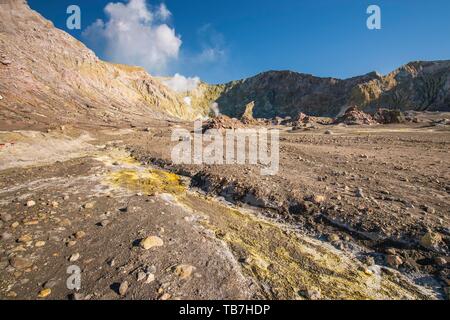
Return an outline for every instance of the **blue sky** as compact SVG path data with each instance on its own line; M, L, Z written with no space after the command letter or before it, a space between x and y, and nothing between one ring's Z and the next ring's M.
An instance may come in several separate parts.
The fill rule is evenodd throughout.
M410 61L450 59L450 0L371 0L317 0L313 1L289 0L165 0L164 4L171 13L170 17L152 22L152 30L163 24L175 32L167 41L180 40L180 45L164 57L158 56L151 44L142 43L145 37L138 37L136 50L151 50L157 57L151 62L141 55L129 55L135 49L130 43L121 48L113 38L109 44L110 49L106 50L98 34L100 29L95 29L93 37L86 37L86 29L99 18L106 24L111 18L103 10L110 1L94 0L29 0L30 6L52 21L58 28L63 29L87 44L103 59L132 64L142 61L150 73L161 75L172 75L176 72L186 76L198 76L209 83L218 83L248 77L267 70L290 70L322 76L345 78L366 73L375 70L384 74ZM66 29L66 7L71 4L78 4L81 10L82 31ZM366 9L371 4L379 5L382 13L382 30L369 30L366 26ZM147 0L148 10L156 16L161 0ZM115 0L111 2L129 2Z

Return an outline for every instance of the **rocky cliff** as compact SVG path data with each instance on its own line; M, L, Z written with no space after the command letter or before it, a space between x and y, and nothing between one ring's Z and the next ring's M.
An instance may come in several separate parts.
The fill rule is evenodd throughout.
M334 117L342 113L349 107L355 105L368 112L373 112L378 108L409 110L433 110L450 111L450 61L436 61L432 62L412 62L384 76L374 72L365 75L347 79L324 78L288 71L271 71L262 73L250 78L212 87L208 92L208 98L214 97L219 106L221 113L234 117L239 117L243 115L247 103L255 100L254 116L261 118L272 118L276 116L288 116L295 117L301 112L315 116L329 116Z
M195 117L195 110L188 109L179 97L141 68L108 63L98 59L94 53L68 34L55 28L50 22L31 9L24 0L6 0L0 2L0 122L7 126L42 123L46 124L63 123L98 123L109 124L142 122L150 118L169 118L173 117L187 119Z

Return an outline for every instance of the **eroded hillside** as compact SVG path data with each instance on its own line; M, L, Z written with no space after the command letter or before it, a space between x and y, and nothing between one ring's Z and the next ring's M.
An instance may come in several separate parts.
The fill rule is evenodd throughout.
M366 111L373 112L378 108L426 111L450 111L450 61L436 61L434 62L412 62L384 76L374 71L365 75L343 80L332 78L322 78L290 71L271 71L262 73L250 78L231 82L223 85L210 86L208 90L204 90L206 100L214 99L219 105L220 111L228 116L239 117L244 113L246 104L255 100L254 116L262 118L284 117L288 116L295 117L301 112L316 116L327 116L334 117L341 113L350 106L356 105Z
M1 2L0 19L0 123L6 127L17 127L40 123L44 124L77 123L99 123L108 124L121 122L138 123L150 118L164 118L173 117L189 119L194 117L195 110L187 108L181 99L142 68L113 64L102 61L90 50L81 43L66 33L55 28L51 22L29 8L25 0Z

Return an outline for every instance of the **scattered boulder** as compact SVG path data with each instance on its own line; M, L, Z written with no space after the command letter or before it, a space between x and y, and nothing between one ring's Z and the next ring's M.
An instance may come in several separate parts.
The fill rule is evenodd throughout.
M19 257L14 257L10 259L10 265L16 269L21 270L30 268L33 264L31 260L25 258Z
M361 198L365 198L365 195L363 190L361 189L363 188L357 188L356 192L355 193L356 197Z
M80 239L86 236L86 233L83 231L77 231L74 235L74 236L76 239Z
M317 205L319 205L323 203L324 201L325 203L326 197L323 195L321 195L317 194L312 196L307 199L308 200Z
M31 235L27 234L20 236L17 240L18 243L27 243L32 241L33 239Z
M382 124L403 123L407 120L406 119L405 116L403 112L397 109L395 110L394 110L382 108L378 109L374 116L374 120Z
M207 130L214 129L221 130L230 129L234 129L243 128L244 126L242 122L236 119L223 115L219 115L219 116L212 118L204 124L203 128L203 132L206 132Z
M428 248L434 248L438 246L442 241L442 236L438 233L437 233L429 231L421 238L420 243L423 247Z
M155 282L155 275L153 273L149 273L147 276L147 278L145 282L147 284L149 284L153 282L154 280Z
M38 298L45 298L49 296L51 294L52 290L50 288L46 288L42 290L41 290L38 295Z
M394 268L398 268L399 266L403 264L403 261L399 256L395 255L387 255L386 257L386 261L387 265Z
M45 246L46 242L44 241L38 241L35 243L35 247L41 247Z
M141 241L140 243L140 247L145 250L148 250L155 247L160 247L164 245L164 243L162 239L156 236L149 236Z
M30 201L27 201L26 206L28 207L32 207L36 205L36 202L32 200L28 200Z
M120 285L119 290L118 289L120 296L125 296L129 288L129 285L127 281L123 281Z
M85 203L83 206L84 209L90 209L94 208L95 204L95 202L87 202L89 203Z
M241 118L241 122L247 125L257 124L257 120L253 117L253 109L255 105L254 101L252 101L245 106L245 110L244 113Z
M80 258L80 254L79 253L75 253L73 254L69 257L69 261L71 262L75 262L76 261Z
M341 239L340 238L337 234L331 234L329 235L328 236L328 241L334 243L332 242L337 242Z
M284 120L283 118L276 116L278 117L276 117L272 120L272 124L275 125L281 125Z
M180 279L185 280L189 278L192 274L195 269L195 267L191 265L185 264L181 264L177 266L176 266L173 271Z
M11 64L12 62L12 60L8 59L4 59L0 61L3 65L7 66Z
M353 107L348 108L345 112L343 116L337 118L335 122L337 123L341 123L349 125L372 125L377 123L370 114L364 112L360 110L359 110L357 106L353 106Z
M12 220L12 215L8 213L3 213L0 215L0 219L4 222L8 222L8 221Z
M321 298L321 294L319 290L315 288L308 288L299 291L299 295L300 295L305 298L311 300L320 300Z

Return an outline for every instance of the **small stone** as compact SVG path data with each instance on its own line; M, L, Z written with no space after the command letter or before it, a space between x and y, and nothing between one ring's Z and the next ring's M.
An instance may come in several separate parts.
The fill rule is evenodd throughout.
M444 266L448 263L447 262L446 258L442 257L436 257L434 260L437 265L442 266Z
M28 207L32 207L36 205L36 202L32 200L28 200L30 201L27 201L26 206Z
M330 130L326 130L325 133L325 135L331 135L334 133Z
M17 297L17 293L13 291L10 291L5 295L9 298L15 298Z
M17 222L12 223L11 226L13 229L17 228L19 226L19 222L15 221Z
M73 293L69 295L69 298L70 300L79 301L83 300L83 295L79 293Z
M126 281L125 281L121 283L119 287L119 293L121 296L125 296L128 290L129 286L128 282Z
M48 297L51 293L52 292L50 288L46 288L46 289L41 290L38 295L38 298L44 298Z
M403 262L403 261L399 256L395 255L387 255L386 258L386 262L388 265L389 266L393 268L397 268L404 263Z
M154 247L160 247L164 245L164 243L162 239L156 236L149 236L141 241L140 244L141 248L145 249L143 250L148 250Z
M162 294L159 298L159 300L168 300L172 297L171 296L169 293L166 293Z
M108 259L107 263L110 267L114 267L116 262L114 258L109 260Z
M364 263L369 266L374 266L375 264L375 260L374 258L370 256L366 256L364 259Z
M94 208L95 204L95 202L87 202L89 203L85 203L83 206L84 209L90 209Z
M76 261L80 258L80 254L79 253L75 253L73 254L69 257L69 261L71 262L75 262Z
M11 239L13 235L11 233L6 232L2 233L1 238L1 239L6 241L7 240Z
M8 213L2 213L0 217L3 222L7 222L11 220L12 219L12 215Z
M43 286L43 288L47 289L51 289L55 287L58 283L57 280L53 279L49 279L51 280L46 281Z
M361 198L365 198L365 196L363 190L360 188L358 188L355 194L356 194L357 197Z
M2 64L6 66L11 64L13 62L9 59L4 59L0 61Z
M336 234L332 234L328 235L328 241L332 242L336 242L340 240L340 237Z
M84 237L85 237L86 233L83 231L77 231L74 235L76 239L80 239Z
M145 274L147 273L140 271L142 272L138 272L137 277L137 281L139 282L145 279L147 275Z
M111 221L104 219L106 220L102 220L100 223L101 226L103 227L107 226L110 222Z
M371 276L375 273L373 271L367 268L364 268L363 272L367 275L370 276Z
M67 247L71 247L75 245L76 245L77 242L73 240L71 240L67 242Z
M195 269L195 267L191 265L185 264L180 264L174 268L174 272L180 279L184 280L189 278L192 274Z
M318 205L324 202L326 198L325 197L324 195L314 195L312 198L312 202Z
M396 255L397 251L396 252L395 248L387 248L384 250L386 254L391 255Z
M147 276L147 278L145 282L147 284L149 284L153 282L154 280L155 282L155 275L153 273L149 273Z
M10 259L10 265L16 269L21 270L30 268L33 264L32 261L25 258L19 257L14 257Z
M310 288L303 290L299 291L299 294L304 297L310 300L318 300L321 298L321 294L319 290L314 288Z
M53 208L58 208L59 207L59 203L55 201L54 200L51 204Z
M25 221L23 222L25 226L36 225L40 222L37 220L31 220L29 221Z
M432 207L427 205L423 205L425 206L422 206L422 208L426 213L431 214L435 214L436 212L436 210Z
M44 241L38 241L35 243L35 247L42 247L47 243Z
M429 231L421 238L420 243L423 246L427 248L433 248L439 245L442 241L442 236L438 233L433 232Z
M27 234L25 234L18 238L17 242L20 243L25 243L29 242L33 240L31 235Z

